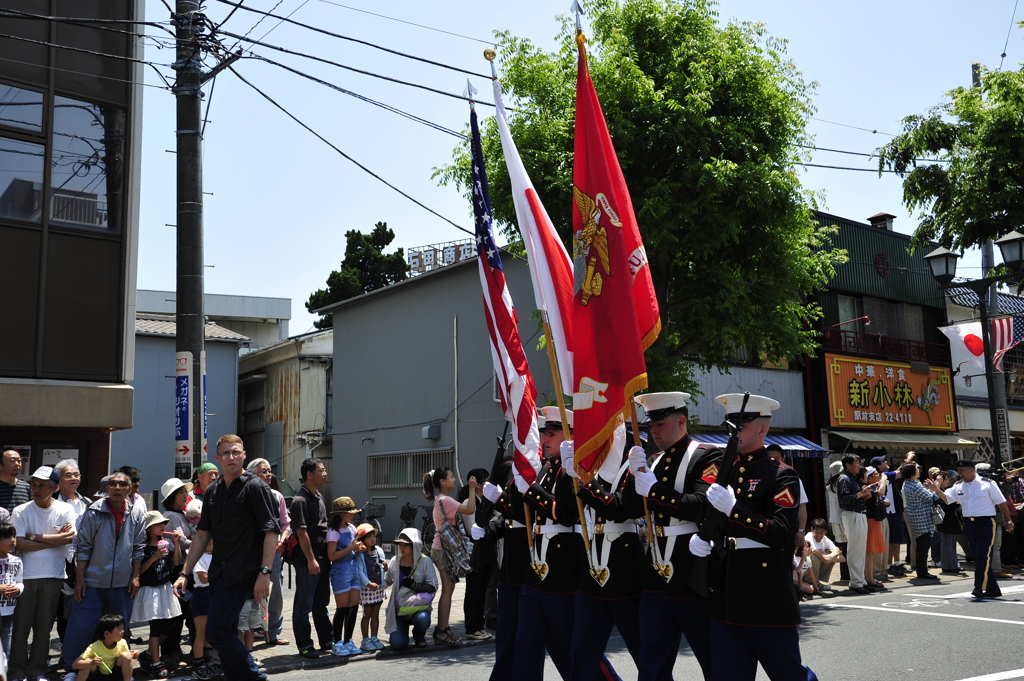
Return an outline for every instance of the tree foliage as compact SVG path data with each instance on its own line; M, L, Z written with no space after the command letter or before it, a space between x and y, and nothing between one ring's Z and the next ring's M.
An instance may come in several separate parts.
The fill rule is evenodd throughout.
M904 117L902 133L880 149L879 170L892 169L903 178L904 202L909 209L920 211L919 223L914 236L914 246L928 246L930 241L937 241L947 248L959 251L999 237L1024 225L1024 68L1014 71L981 71L981 88L960 87L946 92L946 101L929 109L923 114ZM922 157L943 160L947 163L919 163Z
M404 249L399 248L393 253L384 255L384 251L395 238L394 232L383 222L377 222L370 234L364 234L357 230L346 231L347 245L345 255L339 270L332 271L327 280L327 289L319 289L311 294L305 305L310 312L334 303L351 298L406 279L409 268L404 256ZM324 329L333 327L333 315L326 315L313 323L316 328Z
M826 231L812 219L813 197L801 188L796 165L801 159L813 88L785 55L785 42L768 36L761 24L719 24L714 4L706 0L596 0L586 3L593 30L588 36L589 65L638 218L662 312L663 334L646 355L652 389L692 388L687 359L706 367L745 364L749 358L776 360L815 350L810 322L821 315L818 307L805 302L806 295L823 287L843 254L829 248ZM523 38L496 32L502 83L512 113L510 127L523 161L562 238L569 244L572 230L572 181L576 54L572 20L563 16L558 52L545 52ZM490 118L483 141L494 217L510 240L518 240L513 202L496 125ZM469 150L466 143L455 149L453 162L435 171L440 180L469 191Z

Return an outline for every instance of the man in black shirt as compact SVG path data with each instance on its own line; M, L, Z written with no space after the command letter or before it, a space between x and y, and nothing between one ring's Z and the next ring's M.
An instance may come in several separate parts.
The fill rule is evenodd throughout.
M300 656L311 659L319 657L320 653L314 645L309 619L311 612L321 650L331 650L333 627L328 612L331 591L330 578L330 563L327 557L327 546L326 537L328 526L326 506L319 490L327 481L327 474L323 462L317 458L311 458L304 461L300 469L302 486L293 499L290 510L291 528L298 540L302 553L292 562L295 569L295 594L293 604L293 631Z
M0 506L10 512L16 507L31 500L31 493L29 484L15 477L21 473L23 464L20 453L15 450L9 449L0 453Z
M226 681L265 681L266 676L262 674L237 634L237 624L244 601L251 598L258 602L270 596L270 578L280 529L277 517L278 505L269 487L253 474L244 470L245 454L242 441L237 435L224 435L217 442L216 457L223 476L204 493L202 513L182 575L176 581L174 587L179 596L184 594L187 574L191 574L211 538L215 541L209 573L210 587L210 612L206 625L206 640L218 650Z
M865 568L867 533L866 499L871 496L871 490L861 485L857 478L862 466L860 458L854 455L846 455L841 459L845 470L838 479L836 488L839 505L842 511L842 521L848 544L847 552L850 577L849 590L857 593L866 594L875 588L867 584Z

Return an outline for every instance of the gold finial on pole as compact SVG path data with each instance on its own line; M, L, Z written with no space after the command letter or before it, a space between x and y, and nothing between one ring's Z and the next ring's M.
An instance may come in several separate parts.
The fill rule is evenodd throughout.
M484 58L491 62L495 60L497 55L495 49L489 47L484 50Z

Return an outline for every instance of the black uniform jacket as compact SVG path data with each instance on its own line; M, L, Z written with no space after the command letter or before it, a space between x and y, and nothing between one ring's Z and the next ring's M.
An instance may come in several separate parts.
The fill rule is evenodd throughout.
M589 538L596 551L607 551L607 580L602 587L591 573L587 555L582 540L579 544L580 573L578 591L601 600L611 600L639 597L640 583L637 576L644 563L643 544L635 531L622 533L612 542L610 548L605 548L606 536L596 532ZM642 502L633 487L633 479L628 470L621 477L615 489L611 490L613 483L596 477L581 487L578 495L585 505L594 511L595 529L602 529L603 523L635 523L636 519L643 517Z
M727 555L721 567L722 573L711 598L711 618L728 624L763 626L796 626L801 622L792 579L794 552L794 534L797 528L800 492L798 475L791 467L768 456L765 449L739 455L730 483L736 493L737 501L725 526ZM728 537L749 539L764 544L769 548L730 549Z
M675 485L678 472L692 437L688 435L666 450L652 471L657 478L647 497L648 505L655 527L669 525L672 518L693 522L698 520L708 503L706 496L707 489L717 476L723 454L721 450L711 444L702 444L694 451L681 489L676 489ZM653 551L648 550L642 573L642 589L647 592L664 593L668 598L691 599L702 597L688 586L693 559L688 547L689 535L678 535L671 556L664 556L672 563L673 571L668 582L653 568L654 556ZM669 537L657 537L661 552L666 550L669 541ZM632 490L635 498L641 503L639 495ZM629 487L633 488L633 480L631 476Z
M525 526L525 515L523 497L515 486L510 475L502 494L493 507L501 516L495 516L489 523L489 534L493 533L495 538L504 537L504 545L498 579L501 583L513 586L521 586L524 582L525 571L529 570L530 556L527 541L527 533L525 527L514 528L510 527L513 520Z
M532 484L523 497L533 512L535 525L555 523L572 528L580 521L572 479L562 467L560 457L554 457L545 461L541 482ZM549 539L546 557L540 556L547 564L547 574L542 580L534 569L527 569L524 580L525 585L543 592L564 594L576 592L579 578L578 569L579 554L582 550L582 538L574 531L564 533L548 535ZM538 555L541 551L543 535L534 534Z

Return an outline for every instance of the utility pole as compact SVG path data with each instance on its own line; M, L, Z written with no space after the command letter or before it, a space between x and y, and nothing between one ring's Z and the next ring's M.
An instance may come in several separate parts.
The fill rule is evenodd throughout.
M1011 459L1010 437L1006 391L1006 384L1003 372L997 370L992 358L995 349L991 347L992 328L990 318L1000 316L998 300L998 284L994 282L986 292L978 292L979 304L982 319L986 361L986 376L990 405L990 416L993 440L993 449L996 460L1001 464ZM982 246L982 277L989 277L995 265L993 240L989 239ZM972 86L981 89L980 63L972 63Z
M194 471L206 458L205 322L204 305L204 259L201 109L203 84L242 55L240 50L204 74L202 56L205 18L197 0L176 0L176 11L172 18L176 29L176 60L172 66L178 75L172 90L176 97L177 225L176 309L176 417L175 476L186 481L190 480Z

